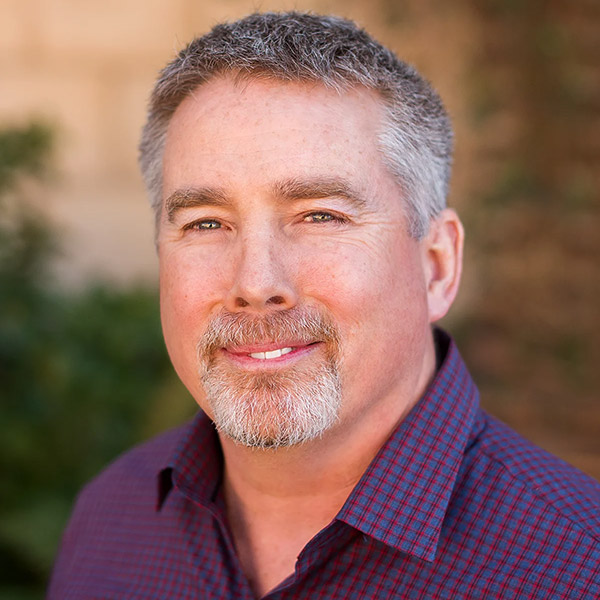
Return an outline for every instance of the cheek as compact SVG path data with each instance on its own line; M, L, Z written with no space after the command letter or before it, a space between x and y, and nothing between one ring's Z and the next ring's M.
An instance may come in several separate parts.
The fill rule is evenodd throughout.
M190 248L182 251L159 255L160 273L159 279L161 299L165 318L177 321L186 320L200 315L210 306L217 301L223 285L223 266L222 261L216 261L213 256L208 257Z
M339 243L328 248L321 247L302 263L299 272L303 274L303 290L308 298L315 298L329 308L335 316L353 327L361 327L377 318L394 319L426 308L426 292L419 252L411 244L391 243L374 244L362 243L351 244Z
M329 310L335 322L340 328L344 377L347 386L359 389L366 393L372 391L362 389L367 382L372 386L381 379L381 386L392 377L391 373L401 374L412 368L412 361L419 356L419 340L427 338L425 334L429 326L428 320L426 287L418 252L410 245L382 246L378 252L355 247L338 247L333 257L322 253L314 260L306 288L308 296L314 298Z
M192 372L195 378L196 365L196 345L218 296L218 289L221 279L218 266L207 261L201 261L191 253L179 253L175 259L174 255L161 255L159 280L161 319L165 342L175 368L185 383Z

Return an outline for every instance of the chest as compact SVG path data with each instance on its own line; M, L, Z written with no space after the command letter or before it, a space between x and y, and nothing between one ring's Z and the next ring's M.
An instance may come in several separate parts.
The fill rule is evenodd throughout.
M84 555L79 553L70 571L68 589L61 591L60 600L71 600L98 597L133 600L175 598L179 600L251 600L262 595L270 600L318 600L456 598L550 598L557 589L566 590L561 597L574 599L600 597L600 586L593 572L597 572L597 560L589 552L587 568L582 560L575 571L574 549L581 548L585 540L577 537L569 538L569 552L561 552L551 531L534 549L531 540L523 544L516 543L515 532L507 527L497 529L505 538L494 537L463 522L447 523L434 560L428 561L401 551L343 523L335 522L316 536L294 557L295 550L281 547L263 548L265 564L272 561L273 568L263 572L262 588L252 588L229 534L214 515L193 504L181 502L174 497L150 526L148 520L141 520L143 527L131 522L126 542L115 544L115 539L123 539L122 530L96 529Z

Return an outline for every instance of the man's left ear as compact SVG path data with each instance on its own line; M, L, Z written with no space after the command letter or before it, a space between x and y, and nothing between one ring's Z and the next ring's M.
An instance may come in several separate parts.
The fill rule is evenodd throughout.
M445 209L436 218L431 221L429 232L422 241L423 262L426 276L429 317L430 324L437 321L447 313L454 300L458 290L462 271L462 259L464 236L464 230L461 222L454 210Z

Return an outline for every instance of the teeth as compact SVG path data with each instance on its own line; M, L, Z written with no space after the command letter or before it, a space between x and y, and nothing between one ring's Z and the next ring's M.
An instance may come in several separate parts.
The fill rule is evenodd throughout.
M264 360L274 359L289 353L294 349L290 347L286 347L284 348L278 349L271 351L264 352L250 353L249 356L255 359Z

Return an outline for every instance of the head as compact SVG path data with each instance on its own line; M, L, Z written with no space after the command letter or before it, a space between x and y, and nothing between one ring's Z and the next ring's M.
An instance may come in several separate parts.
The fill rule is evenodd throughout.
M452 159L452 132L448 116L438 95L414 68L400 60L391 52L350 21L335 17L291 12L254 14L236 22L218 25L209 33L192 41L161 73L151 96L147 122L143 130L140 148L140 166L158 223L162 200L162 162L166 132L171 118L180 103L200 85L219 75L232 73L241 78L269 78L285 82L319 83L341 93L358 85L377 92L385 108L385 120L378 139L383 159L403 190L409 230L414 237L421 238L428 232L429 223L446 205Z
M436 364L430 324L444 314L454 297L459 280L462 233L456 215L444 208L450 158L450 129L438 97L417 73L346 20L293 13L256 15L218 28L191 43L162 73L152 97L150 115L143 132L141 163L157 215L162 321L168 350L180 378L227 439L261 449L295 445L341 430L359 439L375 435L392 424L419 398Z

